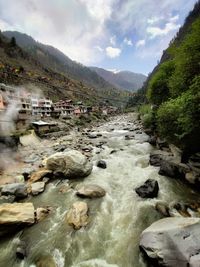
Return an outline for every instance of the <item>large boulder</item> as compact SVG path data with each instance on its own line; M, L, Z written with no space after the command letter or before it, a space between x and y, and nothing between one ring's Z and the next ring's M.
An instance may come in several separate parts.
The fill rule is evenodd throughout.
M8 233L14 232L14 231L19 229L22 227L33 224L35 222L35 218L34 207L32 203L14 203L12 204L4 204L0 205L0 236L1 236Z
M184 267L190 266L193 267L199 267L200 259L200 218L189 218L175 217L173 218L165 218L158 221L154 223L149 227L142 232L140 242L140 247L145 253L149 260L160 266L177 267L177 266Z
M92 169L92 163L88 161L88 159L82 154L79 151L73 150L70 151L57 153L49 157L46 161L46 168L54 172L55 175L61 175L68 179L73 178L80 178L88 176L91 173Z
M143 198L152 198L157 197L159 189L159 186L157 181L152 179L148 179L142 186L136 188L135 190L138 195Z
M150 159L149 161L150 165L156 166L160 166L163 160L173 160L173 158L174 158L172 154L165 151L157 150L159 151L154 151L150 153Z
M104 189L97 185L91 184L89 185L84 185L78 189L76 195L80 197L87 198L97 198L105 196L105 192L106 193Z
M185 175L190 169L186 164L180 163L179 164L171 161L165 160L164 159L161 163L159 173L161 175L167 176L173 178L185 178Z
M27 197L28 194L26 185L23 183L11 183L13 184L8 184L1 187L1 195L10 196L14 196L18 199Z
M72 226L76 230L80 229L82 227L86 226L88 223L88 208L87 203L79 201L80 202L75 202L72 206L72 207L67 214L66 219L69 225Z

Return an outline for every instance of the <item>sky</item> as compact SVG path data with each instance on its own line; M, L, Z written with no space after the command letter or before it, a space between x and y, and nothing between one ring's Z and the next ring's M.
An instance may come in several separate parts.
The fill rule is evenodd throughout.
M164 49L166 49L170 41L184 22L185 18L194 5L197 0L5 0L0 0L0 27L1 31L10 30L16 30L30 35L38 41L56 47L72 59L85 65L101 67L110 70L126 70L146 74L150 73L160 58Z

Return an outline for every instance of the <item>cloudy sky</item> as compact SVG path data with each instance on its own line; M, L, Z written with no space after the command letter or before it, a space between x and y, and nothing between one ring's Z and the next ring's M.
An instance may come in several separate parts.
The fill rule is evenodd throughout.
M15 30L29 34L38 41L55 46L72 59L90 66L97 66L114 70L129 70L146 74L150 72L159 60L163 50L167 47L169 42L183 23L185 18L196 2L195 0L5 0L0 0L0 28L2 31L7 30Z

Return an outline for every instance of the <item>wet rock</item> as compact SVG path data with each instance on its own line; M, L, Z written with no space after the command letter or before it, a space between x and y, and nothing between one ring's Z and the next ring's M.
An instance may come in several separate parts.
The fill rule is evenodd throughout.
M182 163L178 164L174 162L166 160L163 160L161 163L159 173L161 175L167 176L173 178L185 178L185 174L189 171L189 167L187 165L183 164Z
M66 145L58 144L60 145L55 146L54 149L56 152L62 152L66 149Z
M37 182L41 180L45 177L47 177L51 178L52 176L52 171L47 169L42 169L38 171L33 173L31 176L31 177L28 181L29 184Z
M104 169L108 168L107 167L107 165L105 161L103 160L101 160L97 162L97 167Z
M156 210L162 214L163 216L168 217L170 216L169 211L169 207L168 207L167 203L163 202L157 202L155 206Z
M59 189L60 194L61 193L65 193L68 192L71 188L69 184L62 184Z
M170 147L171 152L173 155L173 162L178 163L178 164L181 163L182 157L182 152L183 154L182 150L179 149L179 148L172 144L169 144L169 149Z
M186 173L185 176L186 181L190 183L191 184L195 185L196 183L199 187L200 181L200 174L193 171Z
M22 260L27 256L26 249L26 243L24 241L20 241L18 245L17 244L16 253L16 257Z
M15 199L15 196L14 195L11 195L7 196L0 196L0 205L4 203L13 203Z
M135 189L136 192L140 197L145 198L152 198L157 197L159 189L158 183L157 181L152 179L148 179L143 185Z
M12 196L12 195L16 197L14 198L21 199L27 197L28 194L26 185L23 183L15 183L11 184L8 184L1 187L1 194L7 196Z
M91 147L84 147L83 146L82 151L86 152L90 152L94 149Z
M74 150L69 151L65 152L60 152L53 155L46 159L46 168L50 170L55 174L59 174L66 178L72 179L73 178L80 178L88 176L91 172L93 167L91 162L88 161L87 157L86 157L78 151Z
M4 204L0 205L0 236L17 231L18 230L22 227L30 225L34 223L35 221L34 207L32 203L15 203L11 204Z
M41 207L39 208L37 208L36 211L36 221L39 222L43 220L49 215L52 210L52 208L50 207L44 207L46 208Z
M22 174L24 178L25 181L29 179L31 175L35 170L33 167L28 167L30 168L25 168L22 170Z
M191 156L190 157L188 161L190 168L194 171L200 174L200 153L197 153Z
M171 217L176 217L180 216L185 217L191 217L191 216L187 209L188 207L185 203L179 202L171 202L169 205L169 213Z
M199 267L200 257L200 234L199 230L200 226L200 218L175 218L165 218L158 221L154 223L149 227L143 231L140 240L140 248L144 251L147 256L149 260L153 260L157 265L162 266L166 266L175 267L179 266L184 267L190 266L195 267Z
M87 198L99 198L105 196L105 192L106 193L104 189L97 185L91 184L89 185L84 185L78 189L76 195L80 197Z
M152 135L153 133L152 129L149 129L149 128L145 128L144 131L147 135ZM156 141L155 144L152 144L152 145L156 145ZM151 140L156 140L156 138ZM151 138L154 138L153 136ZM151 144L150 142L149 143ZM154 143L154 142L153 143Z
M88 223L88 207L86 203L84 202L82 202L78 201L80 202L75 202L72 206L72 207L67 214L66 219L69 225L74 227L73 228L76 230L80 229L82 227L86 226Z
M157 140L157 144L158 148L162 150L163 149L167 148L168 150L169 146L166 140L163 140L158 137Z
M136 137L134 135L125 135L125 140L132 140Z
M57 267L57 266L52 256L48 255L49 256L43 256L36 262L36 266L39 267Z
M92 139L96 139L98 137L97 134L93 133L89 133L91 134L88 134L88 138Z
M39 182L33 183L31 185L31 192L33 196L34 194L34 196L39 194L43 192L45 188L45 182L41 181L43 182Z
M148 141L152 146L156 146L156 137L154 136L150 136L152 137L149 137ZM146 133L146 132L145 131L145 133Z
M112 154L113 154L117 152L117 150L113 150L109 153Z
M163 160L173 160L173 158L174 158L172 154L164 151L154 151L150 153L150 159L149 161L150 165L154 166L158 166L156 167L160 166Z

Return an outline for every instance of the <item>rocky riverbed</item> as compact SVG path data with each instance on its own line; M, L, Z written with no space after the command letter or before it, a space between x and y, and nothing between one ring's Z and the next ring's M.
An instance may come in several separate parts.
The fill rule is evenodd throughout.
M176 229L171 231L170 221L168 229L165 222L157 225L163 229L163 240L167 240L169 235L181 231L179 226L184 222L188 227L194 224L196 228L191 231L191 237L197 231L200 215L199 194L179 179L172 179L163 175L169 174L169 167L159 174L160 168L164 160L172 160L174 164L180 165L178 154L173 149L161 151L151 145L151 141L148 135L144 133L141 123L136 118L136 114L116 117L95 127L82 130L74 130L59 138L39 139L33 132L30 136L22 137L17 151L5 151L5 168L0 180L1 191L0 220L1 248L0 266L47 267L144 267L148 266L147 262L140 251L139 245L145 253L156 261L157 257L161 264L170 262L169 254L162 260L153 250L161 252L167 248L161 246L162 240L157 238L154 228L142 232L153 223L164 217L180 218L184 221L175 221ZM183 247L179 256L181 262L184 257L184 264L197 261L197 255L190 260L186 258L196 253L200 247L198 235L197 238L190 247L191 253L187 254L187 247ZM179 239L174 237L176 247L178 252L182 231ZM150 238L157 240L156 245L151 249ZM188 222L186 217L196 217L193 221ZM177 266L177 261L168 266ZM180 178L174 170L174 175Z

